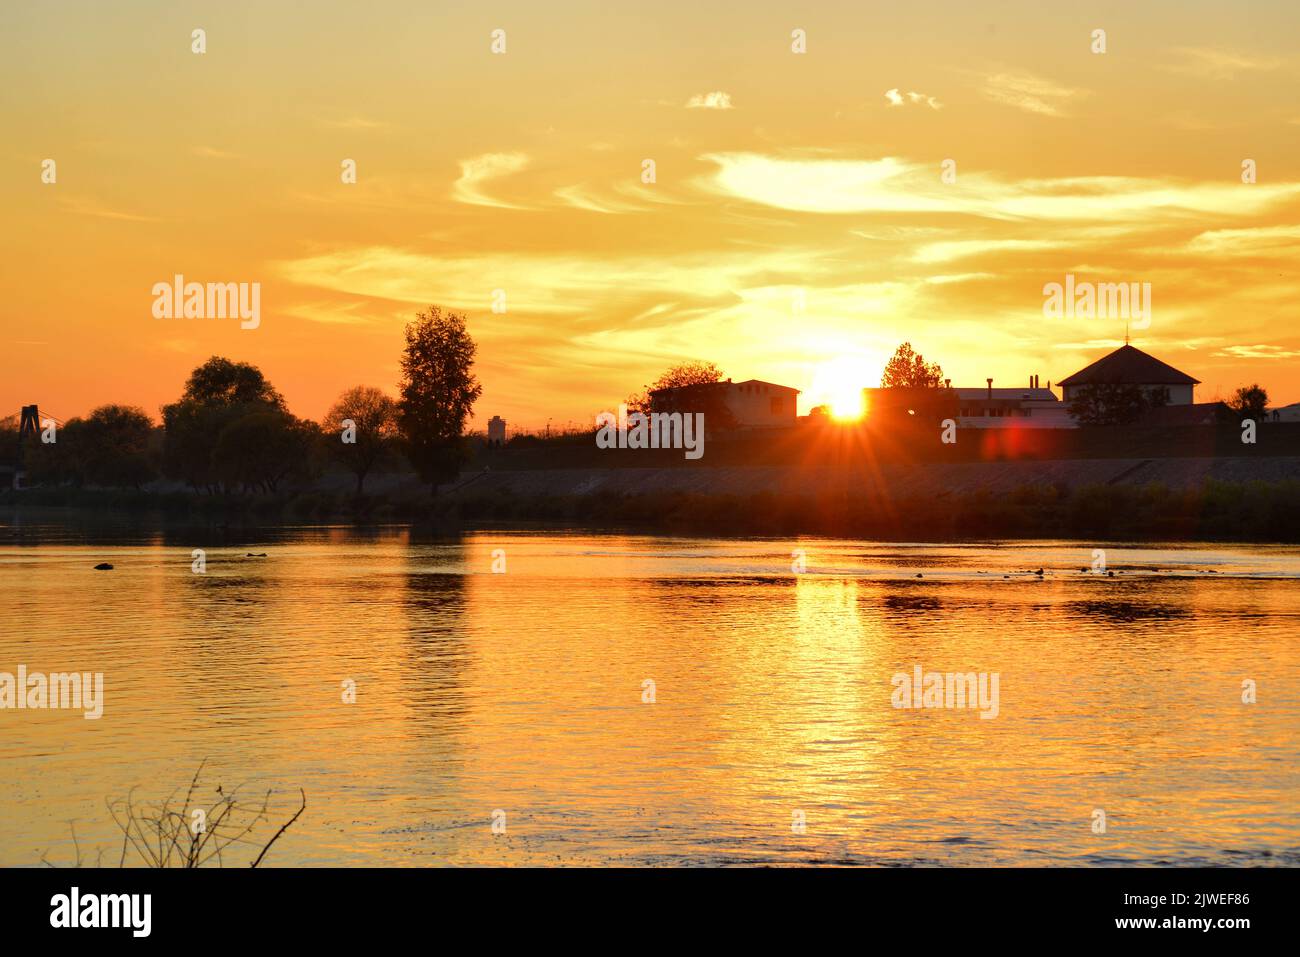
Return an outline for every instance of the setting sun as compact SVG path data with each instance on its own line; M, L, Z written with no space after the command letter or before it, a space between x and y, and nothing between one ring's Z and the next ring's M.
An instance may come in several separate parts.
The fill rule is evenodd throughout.
M828 406L830 414L835 420L848 421L862 418L865 412L863 388L872 384L879 373L879 369L872 370L869 363L864 359L845 356L828 361L817 368L810 391L813 404Z

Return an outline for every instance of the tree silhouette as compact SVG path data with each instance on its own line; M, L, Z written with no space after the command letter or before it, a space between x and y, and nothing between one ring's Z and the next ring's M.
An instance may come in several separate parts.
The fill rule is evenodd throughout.
M1257 421L1263 421L1269 400L1266 390L1256 383L1249 386L1238 388L1228 404L1236 412L1247 418L1251 418Z
M630 412L649 413L652 409L651 391L660 389L707 385L721 383L723 372L715 363L701 360L690 360L672 366L659 376L654 382L628 397L625 402Z
M277 484L281 475L268 484L266 478L250 479L249 459L261 455L273 460L283 454L292 454L299 448L295 429L299 423L286 410L284 400L255 365L213 356L191 372L179 401L162 407L165 432L163 462L166 475L184 480L197 489L229 488L232 482L263 485ZM260 427L241 430L221 443L227 430L245 416L272 414L277 421L262 420ZM276 441L281 448L237 450L236 437L242 435L242 441ZM238 460L222 462L220 458L233 456Z
M718 383L722 381L723 371L712 361L692 360L673 365L661 375L650 388L651 392L658 389L677 388Z
M149 454L149 446L154 424L141 408L112 404L95 408L84 422L79 438L85 446L81 457L84 463L86 481L96 486L137 487L154 476Z
M735 425L734 417L726 404L722 370L713 361L689 360L670 367L642 391L629 397L625 402L630 412L650 413L654 412L679 413L703 412L711 428L729 428ZM657 390L675 390L655 396Z
M909 342L905 342L899 346L885 367L881 382L881 388L938 388L943 380L942 371L938 363L926 363L923 357L914 351Z
M362 495L364 479L377 466L383 463L391 454L398 436L398 403L376 387L358 386L344 392L330 409L322 423L326 442L331 455L356 475L356 496ZM344 420L352 420L354 442L343 442Z
M402 376L399 405L399 424L411 464L435 494L439 485L454 477L469 456L464 433L465 424L482 389L472 372L477 347L467 331L464 316L450 312L445 313L437 306L431 306L405 327L405 349L401 362Z
M315 440L316 424L297 419L285 410L270 408L242 415L226 424L219 434L213 457L215 475L227 486L260 487L273 494L277 492L282 482L291 477L305 478L309 473L312 447Z
M153 435L153 423L141 407L108 405L97 408L83 419L70 419L57 431L55 443L32 442L27 452L27 477L36 484L102 485L111 488L138 488L155 475L150 448Z
M1092 383L1081 387L1075 391L1068 407L1069 414L1084 426L1103 426L1132 424L1150 409L1167 405L1168 390L1149 391L1138 385L1113 383Z
M276 391L258 368L248 363L231 361L223 357L214 356L193 370L186 384L182 400L189 400L208 405L226 406L249 403L264 404L284 408L284 398Z

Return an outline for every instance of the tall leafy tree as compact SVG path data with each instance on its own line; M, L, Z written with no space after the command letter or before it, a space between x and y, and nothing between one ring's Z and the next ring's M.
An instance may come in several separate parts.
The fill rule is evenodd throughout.
M406 326L399 405L399 424L408 455L417 472L436 494L437 486L455 477L468 456L468 447L465 437L465 424L482 389L473 373L476 345L467 330L464 316L450 312L444 313L438 306L430 306Z
M942 370L938 363L927 363L921 355L914 351L910 343L906 342L899 346L884 368L881 384L881 388L939 388L943 381Z
M100 486L137 487L153 477L154 468L148 451L154 424L141 408L111 404L94 409L84 422L77 439L85 445L82 454L86 481Z
M230 406L246 404L257 404L284 408L284 398L274 389L261 371L252 364L234 361L218 356L214 356L193 370L186 384L182 399L212 406Z
M391 459L398 435L398 403L376 387L358 386L343 392L327 414L322 424L327 448L331 456L353 472L356 478L356 495L362 495L364 480L370 472ZM351 429L343 424L350 421Z
M231 455L235 447L228 441L219 453L221 434L233 423L246 416L262 413L273 413L288 417L283 398L256 366L214 355L191 372L180 400L162 408L165 433L163 457L164 470L169 476L184 480L197 489L229 488L240 467L219 461L219 455ZM290 433L285 429L265 429L246 432L246 438L278 436L285 437Z
M241 415L227 423L220 432L213 457L213 470L223 486L261 489L273 494L280 490L282 483L291 478L301 479L308 476L311 464L311 450L316 439L314 423L299 419L279 408L266 408Z

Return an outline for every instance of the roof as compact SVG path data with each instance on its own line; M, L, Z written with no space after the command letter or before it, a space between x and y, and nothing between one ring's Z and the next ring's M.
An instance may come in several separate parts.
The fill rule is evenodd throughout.
M1199 381L1131 345L1126 344L1065 379L1058 381L1058 386L1070 386L1094 384L1171 385L1199 384Z
M763 380L751 379L733 384L738 386L743 385L760 385L773 389L797 393L802 391L794 388L770 382ZM731 384L729 379L728 384Z
M735 384L730 379L720 382L698 383L682 386L676 386L650 390L650 395L672 391L706 389L727 387L732 388L756 385L787 392L798 393L802 390L756 379L745 380Z
M996 400L1037 401L1057 401L1056 396L1051 390L1043 388L1034 389L1030 388L992 388L992 398ZM980 400L989 398L989 389L985 387L961 387L953 390L961 400Z

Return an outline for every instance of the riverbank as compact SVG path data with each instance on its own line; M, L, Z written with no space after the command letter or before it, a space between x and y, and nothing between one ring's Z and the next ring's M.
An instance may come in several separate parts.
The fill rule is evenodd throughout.
M479 470L465 473L434 496L411 475L376 476L360 500L349 492L344 476L327 477L309 489L281 495L202 496L174 488L131 490L46 488L0 493L0 506L91 510L100 514L147 513L202 522L324 521L486 523L543 522L731 535L817 534L934 541L1008 536L1300 542L1300 457L1248 458L1122 459L939 463L842 468L775 466L656 468Z
M512 493L500 488L471 489L443 504L441 513L463 522L538 520L595 525L614 524L680 533L732 535L786 535L809 534L892 540L948 541L1008 537L1191 541L1300 542L1300 483L1231 483L1212 480L1196 488L1173 489L1162 485L1019 485L997 491L987 488L959 489L938 496L922 489L889 498L866 496L844 488L797 491L709 492L669 490L623 493L606 487L581 494Z

